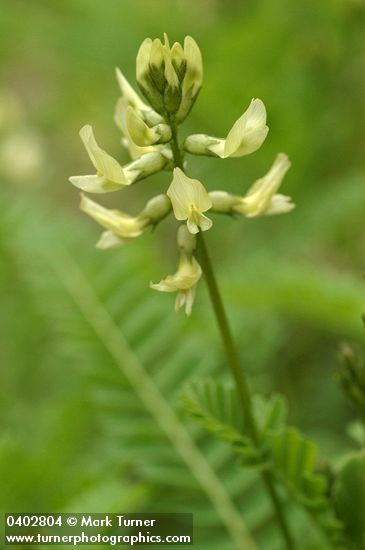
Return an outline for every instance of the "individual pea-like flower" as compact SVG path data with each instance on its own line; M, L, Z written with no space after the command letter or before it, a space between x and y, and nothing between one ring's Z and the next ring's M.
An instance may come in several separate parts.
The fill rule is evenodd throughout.
M196 236L191 234L184 223L179 227L177 235L177 241L180 253L179 263L178 268L175 274L169 275L158 283L150 283L150 288L163 292L178 292L175 303L175 311L177 311L183 306L185 306L185 313L190 316L195 296L196 286L202 275L202 269L193 254L196 247Z
M120 244L127 240L135 238L141 235L149 223L148 218L138 216L134 217L115 209L108 209L99 204L82 194L80 204L80 209L87 214L108 231L104 232L101 239L102 247L105 248L105 243L114 243L115 246L119 240ZM97 246L100 247L100 240ZM111 239L112 235L116 238Z
M292 210L296 206L291 201L291 197L277 193L279 188L286 173L291 165L287 155L279 153L268 173L263 177L257 180L249 189L245 196L242 197L222 191L215 191L208 193L212 203L212 211L214 212L230 214L236 212L240 213L249 218L265 215L273 215L286 213Z
M71 183L84 191L95 193L102 193L119 190L131 184L133 180L127 177L121 165L112 157L102 149L98 145L94 136L93 130L90 125L85 125L80 131L80 136L86 149L92 163L97 171L96 175L73 176L69 178Z
M240 157L252 153L261 147L267 135L269 129L266 124L266 110L263 102L259 99L252 99L249 107L243 114L234 124L225 139L216 138L202 134L195 134L188 137L185 141L184 146L186 151L194 154L198 154L218 156L222 158L233 157Z
M177 292L175 303L175 311L177 311L183 306L185 306L185 313L190 316L195 296L196 286L202 274L202 270L194 255L197 243L196 235L190 233L187 228L186 224L182 224L178 229L177 234L177 243L180 255L178 268L176 274L169 275L158 283L150 283L150 288L163 292Z
M132 239L140 236L146 230L148 226L155 225L169 213L171 209L171 202L165 194L155 196L148 202L143 210L136 216L132 216L118 210L106 208L87 197L81 193L80 209L87 214L108 231L103 232L97 244L97 248L108 248L120 245Z
M193 256L189 259L184 251L180 256L179 266L177 271L174 275L169 275L158 283L150 283L150 288L163 292L178 292L175 303L175 311L178 311L181 307L185 305L185 314L190 315L192 310L192 306L195 298L196 285L201 277L202 273L201 267L197 261Z
M100 148L95 139L91 125L86 125L80 131L80 136L92 162L97 171L97 175L73 176L68 179L75 186L84 191L94 193L106 193L120 190L138 180L164 168L167 158L159 152L150 152L143 155L127 165L123 168L117 161L102 149Z
M153 110L150 106L143 102L122 73L118 67L116 71L117 80L121 91L121 96L117 102L114 117L115 122L123 134L122 141L122 145L129 151L130 155L134 160L150 152L160 153L167 158L171 156L169 149L160 145L167 143L171 138L171 129L164 121L163 117Z
M114 115L114 120L116 124L122 133L122 137L121 141L122 145L129 153L132 159L137 159L142 155L151 152L159 151L160 146L156 145L144 146L140 146L136 145L129 132L126 121L126 113L129 106L123 97L120 97L117 102Z
M256 181L249 189L245 196L238 201L233 207L234 211L241 213L250 218L265 215L273 215L286 213L292 210L295 206L291 201L291 197L280 194L276 194L286 173L291 165L287 155L280 153L277 156L272 166L266 175Z
M189 231L193 234L210 229L212 225L212 221L202 213L211 208L212 202L208 193L200 181L187 177L180 168L175 168L173 174L173 180L167 192L167 194L171 201L176 220L187 220L187 226Z

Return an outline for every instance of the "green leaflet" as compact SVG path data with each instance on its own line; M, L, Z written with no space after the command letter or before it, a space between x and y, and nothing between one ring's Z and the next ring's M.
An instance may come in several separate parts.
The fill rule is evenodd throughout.
M238 397L234 388L209 380L192 383L182 396L182 406L203 428L220 439L230 443L239 455L243 466L252 466L257 470L270 468L277 478L285 487L292 499L305 508L318 526L328 536L335 548L342 543L341 531L342 527L335 515L328 494L329 489L326 477L316 472L317 447L313 442L306 439L294 428L285 426L286 414L286 403L282 396L275 395L266 399L260 396L253 396L253 410L258 428L260 444L256 447L248 435L239 406Z
M235 451L240 454L243 465L252 465L258 468L268 468L267 439L269 434L283 425L286 417L286 403L280 396L274 395L267 400L260 396L254 396L253 401L254 414L259 431L259 435L261 444L259 450L253 446L250 438L246 434L246 428L235 388L208 380L192 383L183 394L181 399L183 407L202 427L220 439L233 444Z

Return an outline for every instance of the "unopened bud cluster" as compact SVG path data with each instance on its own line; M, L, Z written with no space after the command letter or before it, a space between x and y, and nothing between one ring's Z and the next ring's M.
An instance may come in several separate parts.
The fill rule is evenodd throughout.
M189 35L185 38L183 46L176 41L171 48L166 34L163 43L158 39L152 40L148 38L142 43L137 56L137 81L144 96L156 112L167 119L173 115L175 120L180 123L185 119L193 105L200 90L202 84L203 70L201 52L195 41Z
M197 233L211 229L213 223L209 213L226 214L241 214L248 218L289 212L294 207L290 197L277 193L284 177L291 164L285 154L279 154L267 174L255 181L243 195L234 195L225 190L208 192L200 181L189 177L185 174L184 153L224 158L245 156L255 151L263 144L268 132L265 106L261 100L253 99L245 111L232 126L224 139L204 134L194 134L187 137L183 144L179 144L177 138L178 127L188 115L202 86L203 70L201 53L195 41L187 35L182 45L176 42L171 47L166 34L163 43L158 39L152 40L148 38L142 43L137 55L136 76L139 87L147 103L141 99L118 68L116 73L121 95L116 106L115 121L122 133L121 143L129 152L132 161L123 166L97 144L91 125L81 128L80 136L96 172L90 175L72 176L70 182L84 192L95 193L108 193L122 189L163 170L173 171L172 181L165 193L152 198L137 215L131 215L119 210L105 208L82 193L80 208L105 229L96 246L100 248L108 248L121 245L140 236L149 228L155 226L172 212L180 224L177 231L177 244L179 255L178 270L158 283L150 283L151 288L164 292L177 292L175 307L177 311L183 305L187 314L191 313L196 286L202 274L201 268L195 256L197 244Z

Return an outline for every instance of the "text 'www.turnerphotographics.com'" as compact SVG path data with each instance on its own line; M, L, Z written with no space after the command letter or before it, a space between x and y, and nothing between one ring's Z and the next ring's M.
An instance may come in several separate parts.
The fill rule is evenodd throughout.
M5 517L5 545L30 545L34 546L46 544L53 545L74 545L72 546L103 544L112 546L121 545L189 545L193 544L193 516L189 513L162 513L158 514L138 513L98 514L80 513L44 514L7 513Z

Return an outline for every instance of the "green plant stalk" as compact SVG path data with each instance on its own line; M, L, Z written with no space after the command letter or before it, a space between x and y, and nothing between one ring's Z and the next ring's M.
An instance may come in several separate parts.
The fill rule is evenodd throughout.
M241 404L244 417L248 427L253 442L258 446L258 433L256 424L252 410L252 399L246 376L240 365L238 352L234 342L228 320L210 259L207 250L202 233L200 233L198 240L199 259L208 287L209 293L220 331L227 358L227 361L235 381ZM282 506L275 487L273 478L271 473L266 471L261 473L263 482L272 502L278 522L287 546L288 550L294 550L294 543L288 527Z
M177 127L175 123L171 117L168 116L166 117L171 129L171 135L172 135L170 143L173 155L173 159L174 167L181 168L179 169L184 170L183 165L183 157L178 141L178 134Z
M252 439L255 444L258 444L258 432L252 409L252 399L251 394L245 373L241 367L238 352L233 339L232 334L212 265L207 250L201 231L198 236L198 246L199 258L207 284L211 301L227 357L227 361L235 381L241 404L243 414L249 430ZM269 495L275 511L276 517L288 550L294 550L295 546L285 516L281 502L277 493L271 472L262 472L261 476L265 487ZM179 145L177 135L177 128L170 119L169 121L172 133L172 139L171 144L175 168L176 167L183 169L183 159Z

